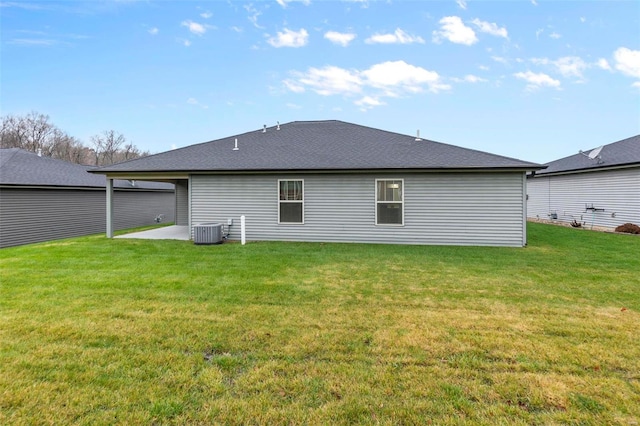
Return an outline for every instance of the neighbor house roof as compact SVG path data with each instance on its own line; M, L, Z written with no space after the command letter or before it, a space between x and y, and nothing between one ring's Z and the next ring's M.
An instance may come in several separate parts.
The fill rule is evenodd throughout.
M548 163L547 168L536 173L536 175L546 175L551 174L584 171L607 168L640 165L640 134L632 137L585 151Z
M0 185L45 186L80 187L106 188L106 177L88 173L93 167L75 164L46 157L41 157L34 153L16 148L0 149ZM163 190L171 190L174 185L163 183L137 181L133 184L126 180L115 180L114 187L120 188L129 188Z
M503 169L536 170L544 167L537 164L427 140L418 140L414 137L340 121L297 121L194 145L94 170L97 173L155 172L260 171L335 171L342 170L455 169Z

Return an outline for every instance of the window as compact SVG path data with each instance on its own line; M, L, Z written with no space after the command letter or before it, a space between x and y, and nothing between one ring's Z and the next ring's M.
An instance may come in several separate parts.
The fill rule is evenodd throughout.
M295 223L300 224L304 223L304 198L303 194L304 188L304 180L278 180L279 190L279 210L278 223Z
M403 179L395 180L376 180L376 225L404 225L403 206Z

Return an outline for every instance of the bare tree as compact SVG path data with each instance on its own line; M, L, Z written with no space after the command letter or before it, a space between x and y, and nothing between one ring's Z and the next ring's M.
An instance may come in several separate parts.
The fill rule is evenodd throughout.
M109 165L117 162L117 153L119 152L120 148L126 141L126 139L123 134L118 133L113 130L108 130L98 135L92 136L91 140L95 150L96 161L95 165Z
M0 118L0 148L21 148L41 155L79 164L109 165L118 162L149 155L148 151L142 151L130 142L121 134L113 130L106 131L91 138L93 149L86 146L80 141L60 129L49 121L49 116L35 112L31 112L25 116L7 115Z
M48 151L41 154L54 158L77 164L90 164L92 159L88 154L89 149L83 145L80 141L75 138L57 130L54 135L55 143L51 145Z
M141 151L134 145L126 140L125 136L113 130L109 130L102 133L91 138L95 153L95 164L101 166L108 165L137 158L150 154L145 151Z

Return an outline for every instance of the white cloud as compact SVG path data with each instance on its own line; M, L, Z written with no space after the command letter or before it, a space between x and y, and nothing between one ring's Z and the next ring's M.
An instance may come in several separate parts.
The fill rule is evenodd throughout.
M302 109L302 106L292 103L286 103L285 106L292 109L298 109L296 110Z
M495 23L491 23L484 21L482 21L476 18L472 22L481 32L490 34L499 37L508 38L508 34L507 29L503 27L501 28Z
M585 23L587 19L584 17L580 17L580 21L583 23Z
M475 83L482 82L486 82L487 80L483 78L473 75L469 74L464 77L464 79L466 82Z
M552 60L545 58L532 58L530 61L535 64L553 67L554 71L566 78L577 78L579 82L584 82L584 71L592 67L597 66L603 69L611 69L608 63L605 59L601 59L597 62L592 64L585 62L582 58L575 56L567 56Z
M536 33L536 39L539 39L540 33L541 35L544 31L545 30L541 28L537 30L536 29L535 35Z
M538 6L538 4L536 0L531 0L531 2L534 6Z
M583 76L583 71L588 68L588 64L584 62L581 58L573 56L569 56L560 58L552 62L559 72L565 77L576 77L582 80Z
M7 42L9 44L21 45L38 46L52 46L60 43L60 41L51 39L34 39L18 38L14 38Z
M558 39L562 37L562 35L556 32L553 32L548 36L553 39Z
M356 38L356 34L352 33L342 33L333 31L329 31L324 34L324 38L325 38L332 42L332 43L340 45L344 47L348 46L348 44Z
M304 86L296 81L290 80L285 80L283 83L289 90L295 93L301 93L305 92L305 90Z
M597 61L596 65L600 68L604 70L611 71L612 69L610 65L606 59L602 58L601 58Z
M301 47L306 45L308 41L308 32L304 28L296 32L285 28L283 32L277 32L277 36L271 37L266 41L272 46L277 48L282 47Z
M364 97L354 102L354 104L360 106L362 111L365 111L374 107L378 106L385 105L385 103L376 98L369 96L364 96Z
M579 57L571 56L558 58L557 60L551 60L547 58L532 58L531 62L538 65L550 65L565 78L576 77L582 80L583 76L583 71L590 67L586 62Z
M289 90L295 93L302 93L308 89L322 96L336 95L351 96L362 94L361 98L354 103L359 106L366 109L384 104L381 97L398 97L427 90L434 93L451 89L450 85L443 83L437 72L427 70L423 68L411 65L403 61L390 61L373 65L366 70L345 69L334 66L326 66L322 68L310 68L305 72L292 71L291 78L283 81L284 86Z
M196 99L191 97L192 98L188 98L187 102L188 104L200 107L207 110L208 106L201 103Z
M421 37L417 36L413 36L408 34L404 31L398 27L394 33L380 34L375 34L365 40L366 43L371 44L401 44L422 43L426 42Z
M361 73L366 80L368 84L374 87L384 89L387 95L394 96L401 94L397 92L421 92L423 86L427 85L430 91L435 92L449 89L450 86L443 84L437 72L427 70L423 68L411 65L403 61L390 61L377 64L366 70Z
M491 59L495 61L496 62L501 63L505 65L508 65L509 62L508 61L506 58L498 56L491 56Z
M148 33L152 35L157 35L159 33L159 29L157 27L153 27L148 30Z
M466 10L467 8L467 4L465 0L456 0L456 3L461 9Z
M453 81L457 82L478 83L482 82L486 82L489 81L485 79L471 74L467 74L464 78L452 78Z
M480 65L477 67L481 70L485 71L489 71L490 69L490 67L484 65Z
M366 9L369 7L369 0L341 0L344 1L346 3L359 3L361 6L361 8Z
M243 31L244 30L240 27L236 26L232 26L231 29L237 33L242 33Z
M186 39L183 39L181 40L184 46L187 47L191 46L191 41Z
M441 30L437 31L433 31L433 41L436 43L440 43L443 38L448 40L453 43L468 45L472 45L478 41L475 33L472 28L465 26L460 17L454 16L443 17L439 22L441 25Z
M277 3L285 9L288 3L296 2L300 2L304 4L304 5L308 5L310 4L310 0L276 0Z
M640 50L632 50L625 47L620 47L614 52L615 68L622 73L635 78L640 78Z
M208 19L212 17L214 15L211 12L207 11L202 13L201 12L200 16L205 19Z
M208 28L204 25L200 24L190 20L186 20L181 23L181 26L187 27L191 33L198 35L202 35L206 33L207 29Z
M524 72L515 73L514 76L519 79L525 80L528 84L527 85L527 89L531 91L538 89L542 87L551 87L560 88L560 82L552 78L548 75L543 73L535 73L528 71Z
M248 4L243 6L245 10L249 13L248 19L255 27L261 29L266 28L258 24L258 17L263 13L259 11L251 4Z
M640 81L632 83L632 87L640 89Z
M306 86L318 94L325 96L339 94L353 94L361 92L363 83L357 71L356 72L333 66L326 66L323 68L310 68L307 73L295 75L298 77L296 82L284 81L289 88L294 87L294 91L302 89Z

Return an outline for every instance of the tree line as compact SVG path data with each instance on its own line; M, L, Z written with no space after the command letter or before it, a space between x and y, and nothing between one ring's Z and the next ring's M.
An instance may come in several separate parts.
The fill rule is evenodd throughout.
M102 166L150 155L149 151L142 151L126 139L124 135L113 130L108 130L90 137L91 145L86 145L81 141L65 132L51 122L49 116L36 112L31 112L25 115L6 115L1 118L0 137L0 148L20 148L47 157L58 159L77 164Z

